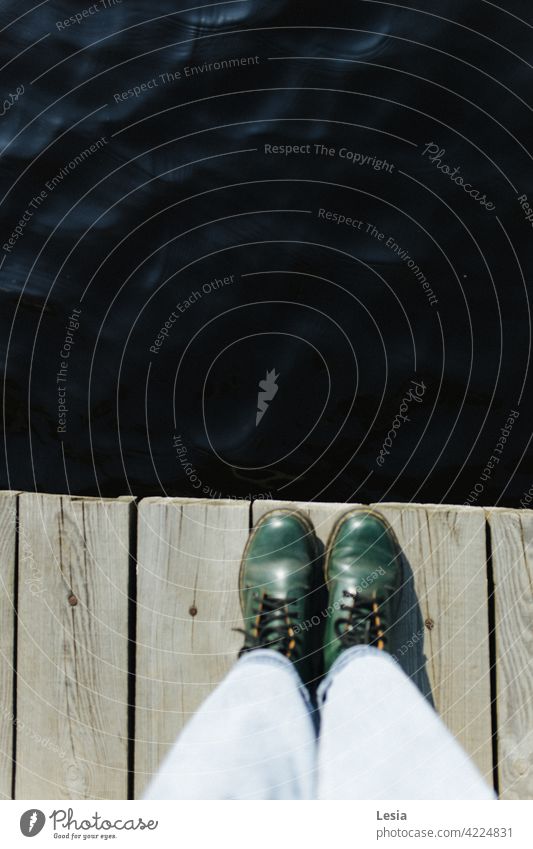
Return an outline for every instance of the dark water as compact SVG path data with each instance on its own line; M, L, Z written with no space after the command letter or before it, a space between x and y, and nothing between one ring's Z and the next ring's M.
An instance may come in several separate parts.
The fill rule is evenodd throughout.
M405 500L519 504L533 485L531 450L530 309L533 232L526 203L533 205L532 134L532 11L529 3L437 2L393 4L377 2L228 2L192 7L190 2L23 3L7 0L0 5L1 96L1 333L5 428L1 487L80 493L233 495L330 500Z

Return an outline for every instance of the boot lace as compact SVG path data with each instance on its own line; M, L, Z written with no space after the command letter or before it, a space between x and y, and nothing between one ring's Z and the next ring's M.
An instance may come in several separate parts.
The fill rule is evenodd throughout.
M381 650L385 648L387 640L383 627L383 623L378 601L374 598L364 604L359 604L358 593L343 590L343 597L352 599L350 604L341 603L340 610L347 612L345 616L338 617L335 626L336 634L342 644L346 648L361 644L372 645Z
M293 623L293 615L289 609L291 604L295 603L296 599L272 597L267 594L260 595L255 592L255 602L253 610L253 624L246 629L237 628L233 630L245 635L245 643L239 653L239 657L244 653L256 648L271 648L279 651L290 659L297 645L297 635L294 630Z

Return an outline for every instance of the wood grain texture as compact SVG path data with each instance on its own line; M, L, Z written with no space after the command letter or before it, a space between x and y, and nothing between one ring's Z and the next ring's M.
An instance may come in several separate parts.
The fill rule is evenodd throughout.
M533 799L533 515L531 511L489 511L488 517L491 530L495 601L498 744L498 765L500 796L504 799Z
M138 520L138 577L135 777L135 796L139 797L164 755L187 720L230 668L242 643L242 636L231 629L242 626L238 589L238 572L243 549L248 536L250 507L249 502L154 498L142 500Z
M488 782L492 784L492 747L489 638L488 629L488 594L484 511L480 508L422 505L375 504L375 508L384 514L395 530L412 572L414 595L406 586L405 619L398 626L404 631L397 639L403 642L408 633L413 644L405 655L412 655L416 665L425 657L434 704L446 724L474 761ZM422 617L413 616L418 605Z
M16 794L17 798L125 798L127 789L128 597L130 531L135 520L130 498L104 500L25 494L19 496L18 552L19 561L16 743L17 747ZM237 572L249 529L250 506L247 502L182 499L144 499L138 508L138 551L135 788L138 797L182 726L231 666L243 639L231 629L241 625ZM444 720L490 781L491 775L491 734L485 516L483 509L431 505L377 504L398 534L406 559L403 611L394 636L403 668L427 695L430 691ZM533 798L533 512L490 510L496 592L500 785L503 798ZM15 494L0 494L0 554L2 643L0 661L2 712L0 719L0 795L10 797L13 721L6 707L12 706L13 582L16 542ZM275 506L298 506L311 518L324 545L337 517L353 505L264 501L253 502L253 521ZM67 602L71 591L79 598L76 607Z
M14 718L13 681L13 661L15 625L14 620L15 598L14 577L15 567L17 510L17 493L0 492L0 676L0 799L11 799L12 791Z
M401 602L403 613L391 634L397 658L404 670L433 703L450 729L474 760L488 780L492 783L492 765L488 623L485 527L484 511L480 508L460 508L432 505L381 504L371 506L383 514L394 528L405 556L405 575ZM324 546L338 516L357 505L258 501L253 504L253 523L268 510L286 506L299 508L310 517ZM432 626L430 631L425 625L426 620Z
M17 676L17 745L16 798L56 798L79 799L126 798L128 755L128 594L130 566L130 525L132 520L130 499L106 501L37 494L20 495L20 536L26 543L19 551L19 601ZM68 600L72 593L78 601L74 607Z

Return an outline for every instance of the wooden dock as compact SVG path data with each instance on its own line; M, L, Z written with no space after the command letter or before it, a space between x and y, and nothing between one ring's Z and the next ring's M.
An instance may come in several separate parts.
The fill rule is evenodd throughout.
M252 523L264 512L285 502L146 498L95 499L7 492L0 494L0 684L0 797L24 799L85 799L138 797L179 730L233 663L242 638L231 629L241 625L237 581L240 557ZM411 571L405 588L404 611L396 636L400 662L435 705L444 720L490 781L496 781L502 799L533 799L533 511L410 504L378 504L398 534ZM324 542L334 521L347 504L298 504L310 517Z

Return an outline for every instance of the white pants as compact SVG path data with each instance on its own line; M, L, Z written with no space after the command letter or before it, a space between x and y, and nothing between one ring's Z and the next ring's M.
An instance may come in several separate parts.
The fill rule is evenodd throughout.
M145 799L494 799L494 794L440 718L390 655L370 647L354 647L343 652L319 687L320 734L317 740L312 706L307 692L291 663L275 651L261 649L245 654L192 718L174 744L144 795Z

